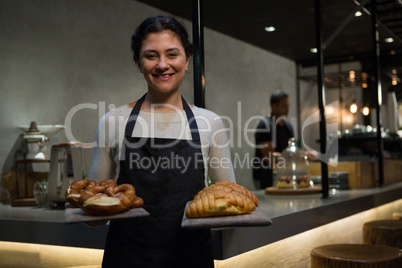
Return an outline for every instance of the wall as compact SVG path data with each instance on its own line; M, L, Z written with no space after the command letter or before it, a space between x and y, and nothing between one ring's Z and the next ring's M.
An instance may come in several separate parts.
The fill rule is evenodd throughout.
M0 4L0 31L2 35L0 42L0 115L0 129L2 136L0 143L0 167L3 173L12 170L14 153L22 144L19 127L35 121L39 124L66 124L67 115L81 104L93 104L93 108L79 109L71 119L71 132L77 140L84 142L93 142L99 117L111 108L125 104L139 98L146 90L146 84L133 63L130 48L130 39L136 25L146 17L167 13L137 2L126 0L118 1L96 0L79 1L23 0L2 0ZM225 120L227 127L233 120L233 130L229 134L232 141L232 157L240 156L235 171L238 182L252 189L251 171L243 161L246 156L252 157L255 151L246 141L243 130L247 120L257 115L264 115L269 112L269 96L274 90L281 89L287 91L291 96L292 105L290 115L293 123L296 116L296 68L294 62L209 29L205 29L206 107L231 120ZM189 102L193 102L192 65L181 87L183 95ZM48 151L51 145L67 140L66 133L63 131L52 137L47 144ZM258 120L250 120L250 128L255 128ZM182 20L187 28L191 32L191 22ZM249 132L247 138L254 142L253 133Z

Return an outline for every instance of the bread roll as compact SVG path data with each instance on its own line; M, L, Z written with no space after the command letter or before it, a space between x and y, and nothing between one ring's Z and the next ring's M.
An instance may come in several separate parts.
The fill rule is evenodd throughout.
M199 192L197 194L186 210L186 217L190 218L205 217L229 215L235 215L248 213L253 211L258 205L258 200L256 196L241 185L226 181L221 181L217 183L205 188Z

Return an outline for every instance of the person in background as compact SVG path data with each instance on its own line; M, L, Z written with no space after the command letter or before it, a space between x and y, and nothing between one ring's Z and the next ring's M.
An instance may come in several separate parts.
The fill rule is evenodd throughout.
M281 155L280 153L288 146L288 142L290 138L294 137L293 129L290 123L286 119L290 106L290 100L288 95L281 91L276 91L271 96L270 100L271 110L271 114L266 115L258 124L255 135L255 145L256 143L255 155L253 165L253 179L259 182L261 189L264 189L273 185L273 170L275 162Z
M188 35L182 24L172 17L158 16L144 20L139 26L132 37L133 58L147 84L146 94L138 100L113 110L104 115L100 121L96 137L97 147L95 147L90 179L97 181L114 178L118 185L128 183L135 187L136 195L144 200L143 208L150 213L149 217L115 220L111 220L104 253L102 267L214 267L211 233L209 229L190 229L180 228L186 203L192 200L196 194L206 186L209 177L212 183L222 180L235 181L228 140L221 118L211 111L188 104L181 95L180 86L187 70L192 51L192 46L188 39Z

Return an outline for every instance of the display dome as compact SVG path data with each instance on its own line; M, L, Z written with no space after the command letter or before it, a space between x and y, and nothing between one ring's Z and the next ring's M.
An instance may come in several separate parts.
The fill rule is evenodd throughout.
M312 181L309 175L309 163L304 151L297 147L295 138L291 138L288 142L288 146L281 154L280 160L278 158L276 180L274 185L278 188L291 188L295 189L300 188L310 187L314 186Z

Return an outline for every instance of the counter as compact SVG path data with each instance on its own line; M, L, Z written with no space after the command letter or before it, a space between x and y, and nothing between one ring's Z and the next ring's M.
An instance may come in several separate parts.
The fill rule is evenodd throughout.
M266 195L263 190L254 192L257 196L260 202L261 209L269 216L273 223L269 226L263 227L232 228L219 230L221 239L221 256L223 260L237 255L295 235L358 213L364 211L383 205L402 198L402 182L392 184L377 188L349 190L330 190L329 198L323 199L320 194L300 196L282 196Z
M266 227L250 227L213 229L216 250L215 255L216 259L225 259L295 235L358 213L402 198L402 181L379 188L331 191L328 199L322 199L320 194L301 196L270 196L265 194L263 190L254 192L259 199L261 209L271 218L273 224ZM65 224L64 219L64 211L32 207L20 207L0 206L0 241L8 241L68 246L103 249L108 226L92 227L82 224Z

